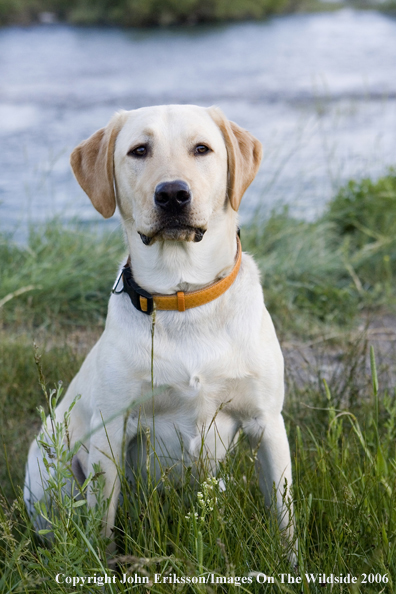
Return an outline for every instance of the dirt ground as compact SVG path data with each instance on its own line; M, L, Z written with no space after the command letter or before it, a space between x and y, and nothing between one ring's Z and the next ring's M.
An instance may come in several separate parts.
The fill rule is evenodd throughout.
M289 388L293 386L301 389L305 387L317 385L325 379L339 394L340 405L343 400L342 393L348 391L347 387L352 378L355 383L355 391L359 391L372 382L370 354L370 346L374 349L375 358L380 388L396 387L396 316L388 314L378 314L374 316L362 318L358 328L352 331L339 331L311 341L282 341L282 347L285 359L285 372L286 382Z

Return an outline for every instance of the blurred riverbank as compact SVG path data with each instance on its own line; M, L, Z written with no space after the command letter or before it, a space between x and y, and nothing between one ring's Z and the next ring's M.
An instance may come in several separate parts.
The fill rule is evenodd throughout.
M104 0L0 0L0 25L28 25L40 23L51 24L58 22L81 25L113 25L127 27L136 27L182 25L194 26L199 24L249 20L261 20L273 15L297 12L308 12L328 10L336 10L341 7L364 9L379 9L390 12L396 10L396 2L392 0L356 0L348 2L341 0L233 0L226 2L222 0L180 0L176 3L172 0Z
M192 26L201 23L253 19L262 19L273 14L282 14L304 8L320 7L321 3L316 0L232 0L228 2L221 0L180 0L176 2L169 0L116 0L110 1L86 0L0 0L0 24L31 24L39 22L49 24L59 21L82 25L115 25L127 27L150 26L166 26L178 24L185 24Z
M290 15L261 22L154 29L85 28L60 25L4 28L0 30L0 142L4 148L0 161L0 230L14 233L15 240L26 241L29 226L39 225L55 216L66 222L76 218L83 224L95 223L114 230L119 223L117 217L104 223L72 176L68 156L75 145L106 123L117 109L132 109L160 103L191 103L207 106L216 104L232 119L255 134L264 145L264 158L259 174L243 199L240 212L242 223L248 223L258 208L267 213L278 203L289 205L292 214L313 221L323 212L326 204L346 180L380 176L396 161L396 20L378 12L343 10L331 13Z

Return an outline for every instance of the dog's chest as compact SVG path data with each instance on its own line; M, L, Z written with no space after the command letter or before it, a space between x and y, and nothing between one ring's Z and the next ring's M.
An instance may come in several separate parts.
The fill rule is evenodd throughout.
M203 441L210 458L221 459L232 441L238 425L234 402L241 379L248 375L246 363L238 351L226 328L216 323L212 329L190 325L187 329L181 325L165 326L157 323L154 330L154 340L140 349L139 368L134 367L134 371L141 379L140 404L132 411L129 423L130 433L142 436L133 441L130 449L133 466L141 466L136 457L143 446L139 446L139 439L148 434L154 440L157 455L167 467L170 461L195 460L199 454ZM152 364L147 355L152 345ZM152 393L152 380L155 389Z
M153 383L156 387L169 386L183 393L185 399L194 398L202 391L212 393L222 389L227 380L249 376L249 354L241 349L242 341L238 340L232 321L226 323L223 318L212 319L210 323L198 319L194 323L178 318L177 314L162 316L160 311L155 324L153 333L140 333L138 341L130 352L130 362L131 372L135 374L143 381ZM187 319L188 311L185 315Z
M138 374L140 378L140 405L132 416L136 417L138 409L151 427L153 415L159 432L167 433L170 425L176 427L178 433L192 438L204 427L210 425L220 409L223 410L222 420L229 416L227 405L234 397L239 384L238 377L247 377L246 369L242 361L238 358L231 341L224 336L217 336L216 340L202 340L202 338L191 336L186 340L158 333L153 352L152 365L142 365Z

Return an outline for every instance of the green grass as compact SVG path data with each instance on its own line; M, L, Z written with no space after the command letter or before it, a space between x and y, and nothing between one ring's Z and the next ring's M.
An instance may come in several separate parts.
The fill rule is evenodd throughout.
M4 302L1 314L5 323L12 323L31 327L56 321L63 324L103 323L105 317L110 290L123 256L126 252L120 230L102 235L83 230L76 225L75 228L66 228L54 220L40 228L31 231L27 245L23 246L15 244L8 236L0 236L0 304Z
M37 407L43 403L43 395L38 380L36 367L34 361L34 352L32 339L25 334L12 336L2 333L0 339L0 491L9 498L14 498L17 487L23 484L24 476L24 469L28 448L34 436L40 428L40 419L37 413ZM58 336L59 345L54 345L44 353L46 379L52 385L62 379L67 385L76 373L82 361L82 356L77 354L71 347L63 345Z
M334 399L326 385L295 391L289 397L285 415L293 455L294 477L294 502L299 543L299 571L291 572L276 523L264 506L254 473L254 456L242 440L221 467L220 474L226 485L226 491L206 489L206 511L198 502L197 494L188 483L177 489L168 481L165 473L158 484L144 485L139 481L133 494L120 469L123 486L124 502L119 511L116 527L117 555L107 566L104 540L100 535L100 510L86 510L86 505L74 507L77 501L63 499L59 517L51 517L55 538L54 544L49 549L34 536L17 487L17 496L2 501L0 515L0 592L96 592L96 587L73 588L66 584L55 585L54 577L60 572L72 576L115 575L117 582L106 586L105 592L131 591L119 581L126 572L152 578L154 574L186 576L215 575L244 577L258 571L276 578L276 584L267 587L269 591L288 592L323 592L322 586L303 583L298 587L280 583L279 573L303 576L307 573L320 574L351 575L361 579L363 574L381 574L389 583L337 587L336 592L393 593L396 576L396 463L395 459L396 417L395 392L378 388L374 370L373 387L368 385L360 394L359 405L349 410L336 408ZM174 588L180 592L240 592L234 585L205 587L193 585ZM253 580L243 591L259 593L267 589ZM169 584L154 584L149 591L160 593L173 591ZM100 476L94 480L100 493ZM191 517L195 512L200 516L196 521Z
M384 307L394 311L396 301L396 172L390 169L389 174L375 182L367 179L358 182L352 181L339 190L320 219L311 223L295 219L289 215L287 209L273 212L268 218L260 217L260 213L242 235L244 249L253 253L261 271L266 302L279 330L305 334L328 325L350 326L363 309L375 310Z
M212 574L233 577L259 571L275 577L278 583L268 586L252 583L238 588L234 584L213 586L154 584L150 592L321 592L326 589L317 584L281 584L277 574L291 572L276 522L265 509L254 472L254 458L243 438L219 471L227 486L225 493L215 489L216 503L200 522L186 517L191 512L203 513L196 492L187 484L176 490L164 474L159 485L144 486L138 478L137 496L122 477L124 500L117 517L117 560L106 564L105 543L99 534L100 512L64 500L60 515L54 518L55 545L47 548L34 534L20 495L27 449L40 424L37 406L49 407L38 380L32 338L40 345L41 363L47 386L57 388L59 379L67 386L103 326L109 291L125 251L119 232L101 235L52 223L31 234L27 246L19 246L4 234L0 241L0 391L0 433L4 446L0 452L0 592L98 592L98 586L56 584L53 577L60 572L73 576L113 575L119 578L128 571L152 578L155 573L194 576ZM310 223L296 220L284 210L256 220L242 231L243 249L254 253L261 270L266 301L280 334L287 340L314 341L330 332L345 334L345 341L323 349L328 358L336 350L339 365L326 386L315 366L308 368L310 379L303 382L288 378L287 400L284 414L292 452L294 479L294 502L300 551L298 573L351 574L359 578L363 573L387 575L388 583L334 586L334 592L394 593L396 576L396 388L379 364L384 383L379 385L373 360L373 381L366 369L367 343L354 338L354 329L365 311L394 313L396 258L396 177L393 171L379 181L351 182L339 191L320 220ZM105 586L106 593L132 591L118 582ZM136 592L147 592L138 584Z

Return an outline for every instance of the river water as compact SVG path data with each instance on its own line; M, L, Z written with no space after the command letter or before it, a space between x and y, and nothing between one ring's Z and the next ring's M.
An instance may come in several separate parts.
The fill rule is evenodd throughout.
M264 211L280 203L289 204L293 213L308 218L317 216L342 182L351 177L378 176L396 161L396 19L373 11L360 12L344 9L336 12L279 17L260 22L182 28L131 30L112 28L79 28L61 25L2 28L0 35L0 230L13 230L17 239L26 236L27 226L57 215L66 220L76 217L83 222L100 221L99 217L73 178L68 161L73 147L107 122L115 110L165 103L190 103L220 106L229 117L256 135L264 144L264 159L258 176L242 201L241 218L246 221L259 205Z

